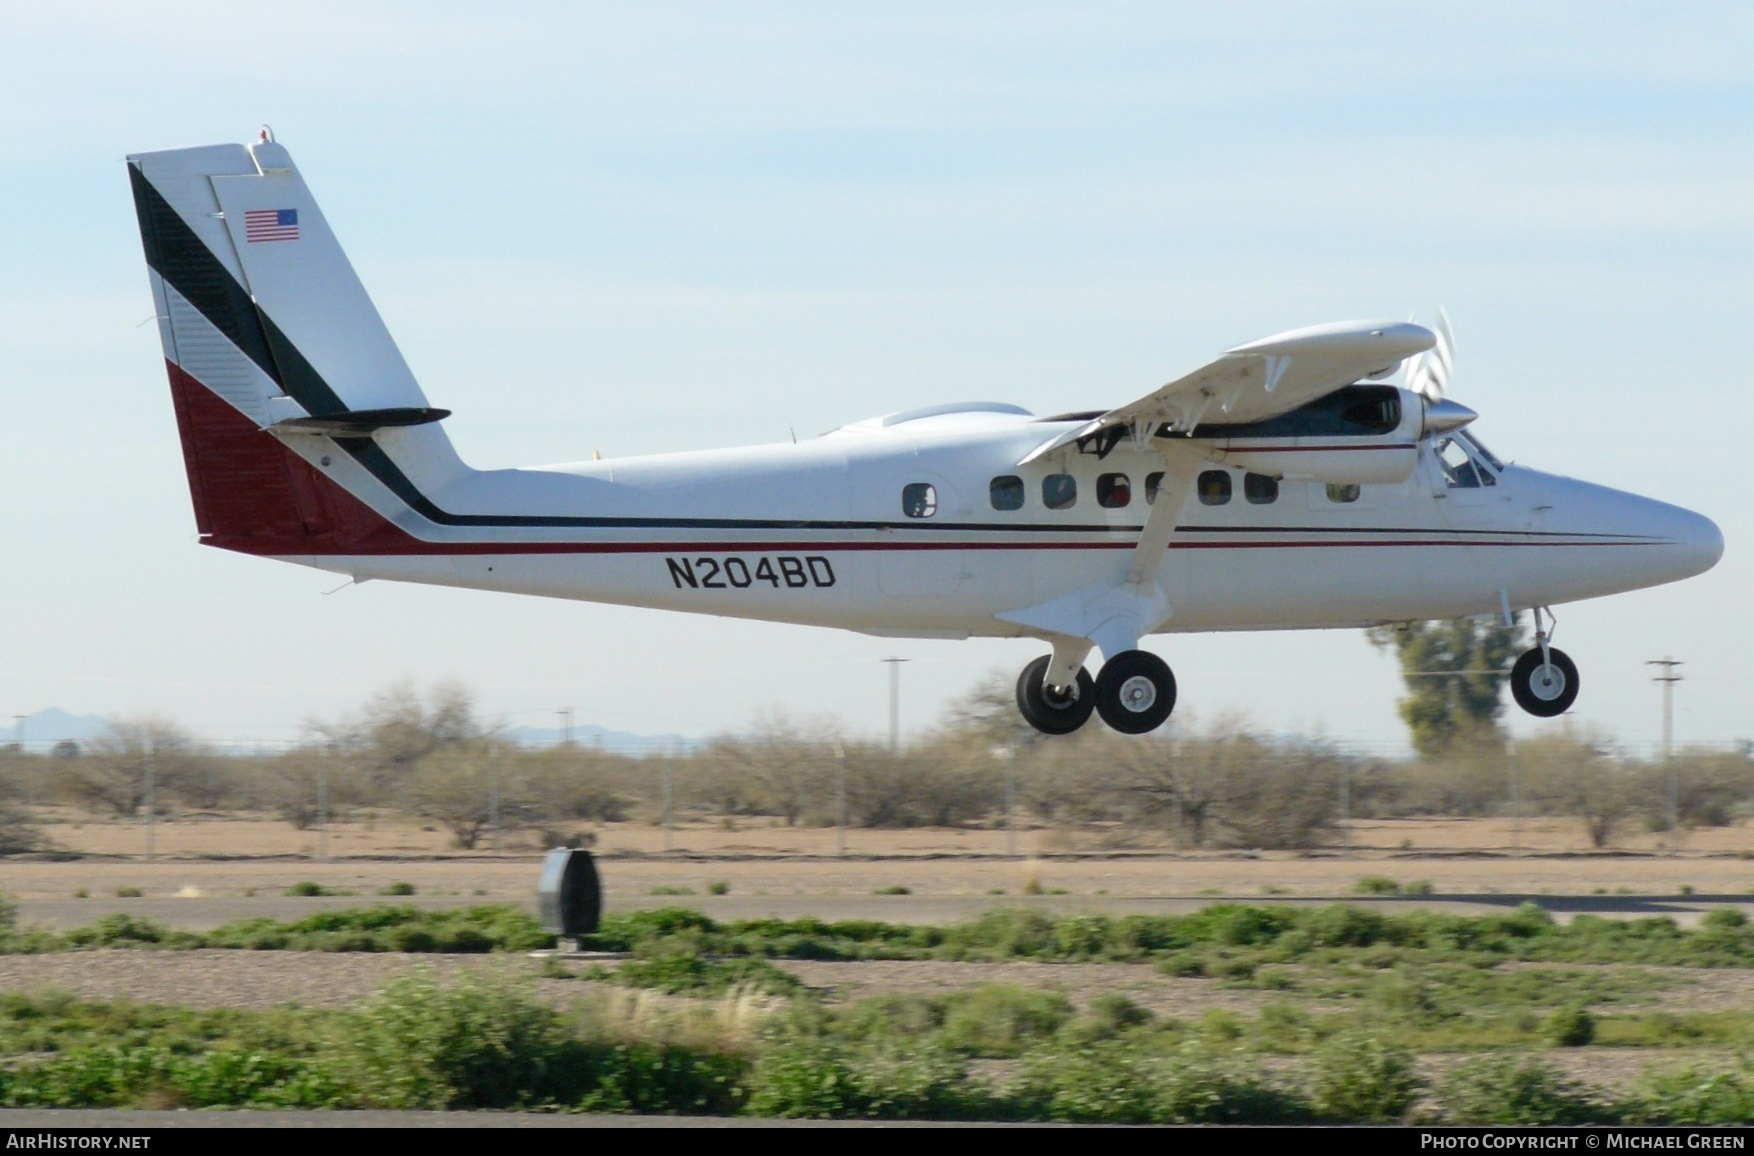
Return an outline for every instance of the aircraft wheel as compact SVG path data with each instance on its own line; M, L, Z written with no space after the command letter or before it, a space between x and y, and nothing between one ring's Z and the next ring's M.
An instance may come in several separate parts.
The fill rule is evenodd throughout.
M1154 653L1138 650L1121 652L1105 663L1096 681L1096 708L1105 722L1114 730L1127 734L1142 734L1156 729L1168 719L1175 705L1177 691L1175 679L1168 665Z
M1043 656L1027 665L1019 676L1016 694L1018 707L1024 719L1037 730L1050 735L1059 735L1073 733L1086 722L1092 712L1097 697L1093 682L1087 671L1080 669L1069 694L1057 694L1044 685L1044 676L1051 660L1050 656Z
M1510 682L1513 698L1525 712L1540 717L1553 717L1563 713L1573 705L1579 690L1579 674L1573 662L1563 651L1549 647L1550 662L1544 663L1541 649L1537 647L1526 652L1517 660L1510 674Z

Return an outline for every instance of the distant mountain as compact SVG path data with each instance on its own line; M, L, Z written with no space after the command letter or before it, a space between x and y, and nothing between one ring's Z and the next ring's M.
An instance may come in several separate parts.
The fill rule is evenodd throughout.
M108 720L98 715L75 715L57 708L49 708L27 716L23 719L22 739L29 750L45 750L62 741L88 742L109 727ZM16 742L20 733L15 725L8 738Z
M572 740L582 747L599 749L613 753L637 756L662 753L673 749L679 752L691 751L699 741L674 734L646 735L611 730L595 725L577 725L572 728ZM521 726L506 729L502 733L521 746L544 747L557 745L564 740L560 728Z

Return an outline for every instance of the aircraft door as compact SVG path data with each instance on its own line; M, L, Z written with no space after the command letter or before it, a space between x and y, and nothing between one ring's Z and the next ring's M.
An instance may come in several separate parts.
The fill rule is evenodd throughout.
M1509 494L1490 465L1465 439L1451 435L1437 438L1425 452L1424 473L1442 521L1457 533L1457 542L1450 548L1428 553L1426 559L1428 589L1447 591L1459 614L1490 613L1498 608L1498 592L1505 584L1509 562L1508 551L1491 531L1510 529L1511 509Z

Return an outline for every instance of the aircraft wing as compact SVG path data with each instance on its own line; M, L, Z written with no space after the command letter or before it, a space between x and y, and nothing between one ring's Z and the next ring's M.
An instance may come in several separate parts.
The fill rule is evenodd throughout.
M1213 362L1138 399L1044 442L1021 461L1025 464L1107 428L1128 427L1142 444L1164 423L1177 432L1190 433L1205 418L1232 424L1261 421L1291 410L1366 377L1385 377L1406 358L1432 348L1437 340L1431 330L1409 323L1359 321L1329 324L1291 331L1230 349Z

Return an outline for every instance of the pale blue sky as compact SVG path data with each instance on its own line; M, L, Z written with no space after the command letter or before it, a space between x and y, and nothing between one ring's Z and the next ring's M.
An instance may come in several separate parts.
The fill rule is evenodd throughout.
M1688 662L1676 706L1681 738L1754 736L1749 541L1750 317L1754 304L1754 13L1743 4L1459 4L1100 5L58 4L0 10L0 374L7 564L0 571L0 711L167 712L219 738L289 737L305 716L334 714L397 676L461 678L516 724L570 704L581 721L647 732L735 729L760 707L834 713L869 731L886 722L883 654L908 654L903 715L915 727L991 667L1014 671L1039 649L1034 643L893 643L848 634L376 583L326 597L330 576L197 548L144 277L121 158L127 151L246 139L265 121L292 150L415 370L466 458L486 466L775 440L922 403L991 397L1051 411L1119 403L1241 341L1312 322L1450 308L1462 351L1453 396L1483 412L1478 431L1503 456L1681 503L1717 519L1729 543L1718 569L1687 584L1562 609L1560 640L1584 671L1576 717L1635 742L1655 737L1659 698L1641 661L1672 653ZM1353 632L1158 639L1181 680L1183 710L1377 743L1399 742L1394 667Z

